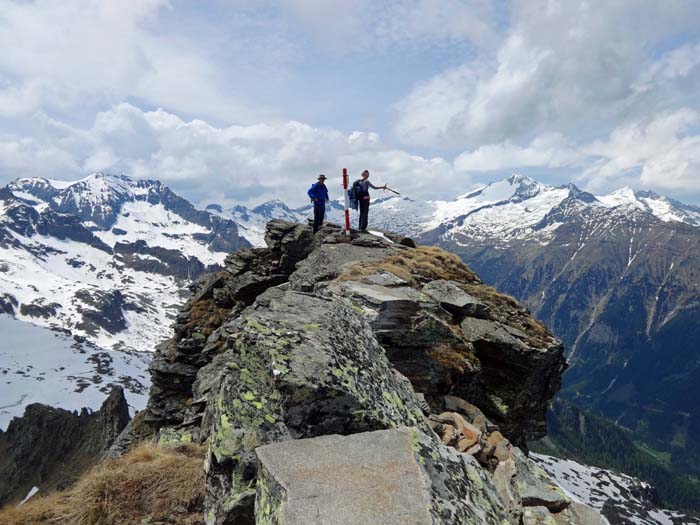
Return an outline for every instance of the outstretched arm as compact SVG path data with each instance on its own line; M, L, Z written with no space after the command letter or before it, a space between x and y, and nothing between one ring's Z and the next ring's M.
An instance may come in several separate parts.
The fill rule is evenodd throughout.
M380 186L375 186L370 182L368 180L369 186L373 189L382 189L382 190L386 189L386 185Z

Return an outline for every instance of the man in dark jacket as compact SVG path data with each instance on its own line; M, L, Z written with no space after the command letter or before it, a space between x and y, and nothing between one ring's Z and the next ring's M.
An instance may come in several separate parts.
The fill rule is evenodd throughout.
M375 186L368 180L370 175L369 170L364 170L362 173L362 180L360 181L359 204L359 210L360 214L359 221L359 228L361 232L367 232L368 222L368 216L370 201L369 188L378 189L386 189L386 185L382 186Z
M313 184L307 193L313 204L314 212L314 217L313 232L316 233L324 221L326 203L329 199L327 187L325 185L326 176L322 174L318 178L318 182Z

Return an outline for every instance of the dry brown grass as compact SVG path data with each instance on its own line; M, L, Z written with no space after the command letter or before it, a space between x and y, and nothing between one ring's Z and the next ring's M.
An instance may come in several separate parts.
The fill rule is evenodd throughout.
M504 309L511 310L513 309L522 310L522 307L518 301L512 296L499 292L494 288L490 286L482 284L476 285L468 284L462 287L469 294L480 299L486 303L501 310Z
M202 522L202 505L204 494L204 473L203 466L204 446L189 445L172 448L163 448L149 443L136 448L120 459L105 461L81 477L75 486L66 491L54 493L42 497L36 496L23 505L11 504L0 510L0 522L4 525L33 525L44 524L67 525L122 525L139 523L148 516L154 521L165 520L169 523L180 525L189 525Z
M519 329L525 333L529 344L540 347L550 344L552 336L544 325L532 317L530 313L513 297L499 292L494 288L483 284L478 278L459 257L437 247L427 246L419 246L418 248L404 250L381 261L354 264L346 268L337 280L359 280L374 273L379 269L387 271L406 281L415 288L432 280L441 279L456 281L465 291L481 300L498 313L500 318L508 324Z
M436 347L429 351L428 355L447 369L454 370L462 374L476 368L479 363L478 358L464 348L456 348L446 344L438 344Z
M443 279L452 280L464 283L480 283L478 277L455 255L436 247L420 246L414 249L406 249L379 262L360 263L350 266L339 276L338 280L358 280L367 275L374 273L378 269L383 269L414 285L422 284L437 279Z
M187 326L190 331L198 330L204 335L208 337L215 330L220 327L226 318L230 310L217 306L213 299L204 299L196 302L191 306Z

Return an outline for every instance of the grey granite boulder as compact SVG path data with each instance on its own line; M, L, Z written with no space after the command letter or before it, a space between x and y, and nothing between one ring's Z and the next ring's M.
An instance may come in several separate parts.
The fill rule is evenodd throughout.
M562 511L553 515L555 525L609 525L610 522L605 518L596 510L586 505L573 501L571 505Z
M247 523L252 521L257 463L254 452L257 447L272 442L338 433L347 434L404 426L414 426L430 432L410 383L392 368L363 314L341 299L325 299L287 289L271 288L264 293L236 319L223 325L219 331L223 341L223 351L201 370L195 386L195 398L209 399L203 425L210 427L209 456L207 463L206 523Z
M490 312L490 308L480 300L464 291L458 284L453 281L445 280L436 280L430 282L423 286L422 291L431 297L436 301L446 310L458 318L462 318L468 316L482 318L487 318Z
M426 524L501 525L510 523L491 483L480 467L470 457L458 454L415 429L401 428L343 436L329 436L272 444L256 449L260 464L256 502L256 524L261 525L305 525Z
M399 251L396 245L380 243L370 246L362 246L345 243L324 243L319 246L307 257L297 265L297 269L290 277L289 281L292 288L299 291L311 292L322 284L339 276L347 268L352 265L380 261Z
M563 344L552 337L543 344L535 344L517 329L501 321L466 317L460 324L462 335L472 346L474 354L481 364L481 381L486 390L486 396L480 399L475 398L472 392L455 388L452 393L458 397L473 400L490 420L499 425L502 433L517 446L525 447L527 442L543 437L546 432L546 414L550 401L559 389L563 372L567 366L563 358Z
M517 447L507 446L507 455L500 458L493 476L494 483L502 500L513 516L517 516L528 507L544 507L554 513L563 511L570 505L571 499L549 477L542 469L530 462L524 454Z
M412 448L412 431L403 429L380 431L343 436L333 435L301 440L293 440L260 447L256 450L261 466L257 487L256 524L270 523L292 525L364 525L369 523L430 525L432 521L429 511L430 497L420 465L414 456Z

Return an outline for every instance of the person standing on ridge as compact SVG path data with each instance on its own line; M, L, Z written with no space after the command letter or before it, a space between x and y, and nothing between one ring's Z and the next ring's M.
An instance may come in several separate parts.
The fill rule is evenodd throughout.
M360 216L359 219L359 230L362 232L367 232L368 222L368 217L370 201L369 188L386 190L386 185L380 186L375 186L368 180L370 175L369 170L364 170L362 173L362 179L356 182L355 184L359 184L358 199Z
M323 223L325 215L325 206L329 199L328 191L324 181L328 178L322 173L318 178L318 182L313 184L307 193L313 204L314 214L313 232L316 233Z

